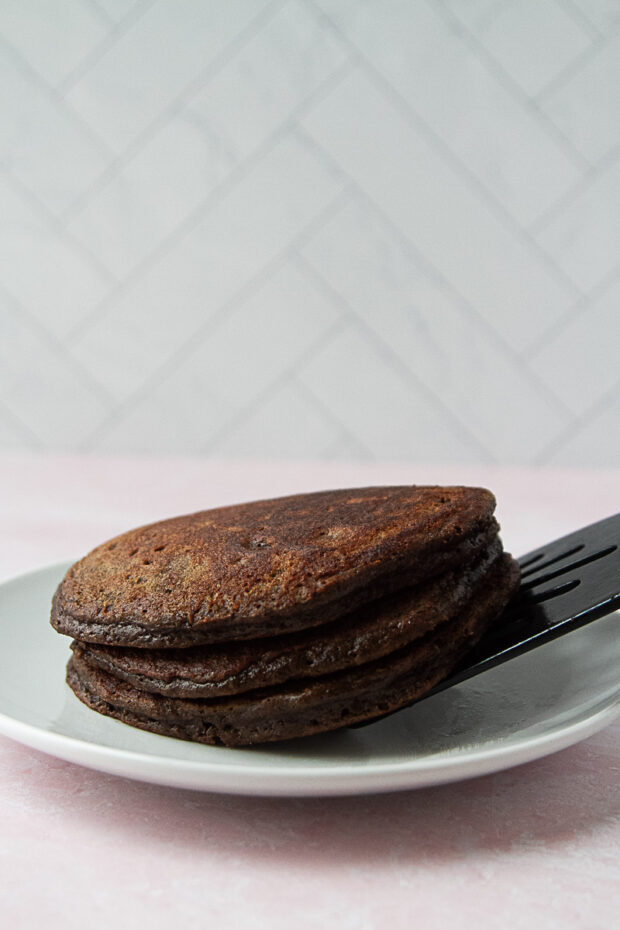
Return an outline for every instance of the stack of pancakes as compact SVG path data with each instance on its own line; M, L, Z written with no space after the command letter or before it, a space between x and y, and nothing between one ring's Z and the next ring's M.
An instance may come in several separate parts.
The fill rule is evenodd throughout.
M477 488L404 486L318 492L215 509L160 522L128 532L100 546L70 568L55 594L50 621L59 632L75 637L66 679L78 698L98 712L160 734L216 745L239 746L319 733L380 717L416 701L448 675L502 610L518 585L518 565L502 551L491 492Z

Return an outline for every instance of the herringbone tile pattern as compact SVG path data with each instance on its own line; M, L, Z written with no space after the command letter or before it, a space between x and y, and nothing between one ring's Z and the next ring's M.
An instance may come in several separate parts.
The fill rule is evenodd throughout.
M539 464L620 465L620 3L615 0L385 0L381 4L349 0L81 0L8 0L0 5L0 445L94 451L198 453Z

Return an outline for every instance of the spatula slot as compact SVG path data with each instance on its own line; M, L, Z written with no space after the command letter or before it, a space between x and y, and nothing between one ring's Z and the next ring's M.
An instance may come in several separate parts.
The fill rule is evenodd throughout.
M539 562L545 556L545 552L540 552L524 560L520 559L518 560L522 569L527 568L535 563Z
M540 592L532 595L530 602L538 604L550 599L569 592L573 590L581 584L580 579L573 579L573 580L562 585L557 586L546 591Z
M584 545L582 544L568 550L563 553L536 565L522 572L522 578L527 577L536 572L546 568L564 559L576 554L584 549Z
M552 572L524 583L521 586L521 590L528 590L538 585L560 576L568 572L584 566L590 563L600 559L616 551L617 546L613 545L562 567Z

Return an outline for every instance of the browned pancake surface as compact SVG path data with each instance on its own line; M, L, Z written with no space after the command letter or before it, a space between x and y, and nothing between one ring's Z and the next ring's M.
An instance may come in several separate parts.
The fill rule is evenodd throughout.
M177 649L136 649L74 642L72 647L76 655L143 690L175 697L212 697L232 694L280 683L292 678L315 677L377 659L406 645L458 614L484 584L497 559L501 557L501 545L498 539L488 552L472 565L447 573L431 581L382 598L355 610L338 620L311 629L264 639Z
M450 673L505 605L518 583L518 566L507 556L501 559L488 578L483 591L479 591L457 618L444 624L420 640L376 661L314 679L303 679L237 696L212 700L173 698L145 692L89 663L87 657L74 655L68 665L67 680L78 697L93 709L137 727L165 735L217 745L237 746L302 736L334 729L373 718L400 708L419 698Z
M413 486L327 491L232 506L170 519L133 530L100 546L70 569L54 597L51 620L57 630L85 641L144 647L174 646L277 634L326 622L360 603L439 574L471 559L484 548L498 531L493 517L494 497L488 490L478 488Z

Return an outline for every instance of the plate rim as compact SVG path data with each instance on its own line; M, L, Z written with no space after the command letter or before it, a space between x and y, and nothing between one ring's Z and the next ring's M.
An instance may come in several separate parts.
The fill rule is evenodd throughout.
M616 693L599 710L552 733L532 737L508 747L500 745L437 758L379 763L356 770L353 765L343 763L332 767L316 765L278 770L244 763L241 767L233 763L217 763L178 759L112 747L40 728L0 713L0 733L17 742L57 758L94 770L149 783L216 793L253 796L308 796L349 795L409 790L460 781L497 772L543 758L576 744L611 724L620 716L620 694ZM234 752L226 747L213 747L225 752Z

